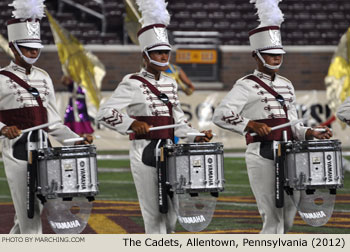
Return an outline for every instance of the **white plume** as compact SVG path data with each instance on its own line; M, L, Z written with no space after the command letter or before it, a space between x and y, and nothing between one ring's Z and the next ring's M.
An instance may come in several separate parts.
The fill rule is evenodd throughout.
M12 4L9 4L9 6L13 6L15 10L12 12L12 16L16 18L17 19L23 18L24 19L31 19L29 18L36 19L40 19L45 16L44 11L45 6L44 3L45 0L14 0Z
M169 25L170 21L170 17L169 13L166 8L168 3L165 2L165 0L136 0L136 2L142 15L141 19L139 21L142 25L142 27L149 25L158 23L163 24L166 26Z
M283 16L284 16L278 5L282 0L250 0L250 3L255 3L255 5L259 19L260 23L259 27L270 26L280 26L281 24L284 20Z

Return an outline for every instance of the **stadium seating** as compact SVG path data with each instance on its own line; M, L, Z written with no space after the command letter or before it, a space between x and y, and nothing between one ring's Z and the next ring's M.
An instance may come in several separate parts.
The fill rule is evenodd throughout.
M255 7L246 0L218 0L214 1L200 0L168 0L168 9L171 15L170 31L215 31L219 32L220 43L226 45L248 45L248 30L255 28L258 24ZM336 45L340 37L350 26L350 2L346 0L310 0L306 1L294 0L282 1L279 5L285 16L285 20L282 26L282 37L285 45ZM131 43L127 36L123 25L125 13L125 5L123 0L46 0L45 3L48 9L64 28L68 30L82 42L88 44L120 44ZM3 25L10 18L12 10L8 5L13 0L0 0L0 20ZM46 18L42 23L42 39L45 44L54 44L53 38ZM0 26L0 32L3 36L7 35L6 26Z

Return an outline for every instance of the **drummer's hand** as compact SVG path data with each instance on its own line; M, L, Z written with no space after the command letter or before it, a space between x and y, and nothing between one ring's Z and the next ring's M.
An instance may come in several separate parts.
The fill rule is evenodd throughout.
M136 135L143 135L148 133L149 131L150 126L145 122L135 120L132 124L131 123L130 129L134 131Z
M254 132L258 134L261 137L268 135L271 131L271 128L267 125L265 123L261 123L250 120L247 125L245 129L246 131L250 132Z
M16 127L18 126L4 126L1 130L1 135L2 135L10 139L16 138L17 137L21 134L21 130Z
M91 144L93 141L93 136L91 135L86 135L85 137L84 135L84 140L75 142L74 145L82 145Z
M194 90L194 87L192 86L190 87L186 87L184 90L184 92L187 94L185 95L189 95L188 96L192 94Z
M309 139L310 137L314 137L318 139L328 139L332 137L333 136L332 132L328 127L324 126L319 126L313 129L325 129L325 131L317 131L312 129L308 129L306 133L306 138Z
M207 130L209 131L202 131L200 132L205 134L205 136L197 136L194 140L194 142L209 142L213 137L212 130Z
M85 137L84 144L92 144L93 142L93 136L91 135L86 135Z

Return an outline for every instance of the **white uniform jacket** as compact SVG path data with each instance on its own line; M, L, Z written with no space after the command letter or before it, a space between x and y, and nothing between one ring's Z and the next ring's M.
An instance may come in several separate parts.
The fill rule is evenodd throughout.
M341 104L337 110L336 116L337 114L338 119L348 124L350 123L350 97L349 97L345 99L345 101Z
M154 75L143 69L138 73L126 75L116 89L110 98L100 107L97 118L102 124L122 134L126 134L126 132L135 119L131 118L131 116L170 116L168 107L155 95L150 90L147 86L138 80L129 78L133 75L137 75L142 77L148 81L158 89L161 93L165 93L168 97L173 106L173 116L175 124L186 123L186 125L179 127L175 129L175 136L182 138L187 138L189 142L193 142L194 138L193 136L189 137L185 136L187 132L199 132L187 125L185 116L180 106L180 105L177 93L177 84L175 80L165 75L161 74L159 80L155 80Z
M282 118L286 118L286 115L282 107L275 97L254 81L243 77L236 82L230 92L225 97L220 104L215 110L213 117L213 122L220 127L224 128L243 135L247 133L245 130L249 120L256 120ZM283 96L288 112L288 118L290 121L297 120L297 112L295 106L296 99L293 85L288 79L276 74L273 81L270 76L256 70L252 73L278 93ZM305 133L308 128L304 127L302 123L298 123L292 127L293 136L297 140L305 140Z

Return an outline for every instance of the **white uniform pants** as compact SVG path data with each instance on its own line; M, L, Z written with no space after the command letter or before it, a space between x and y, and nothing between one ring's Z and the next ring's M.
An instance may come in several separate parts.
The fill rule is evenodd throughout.
M295 215L297 210L290 196L285 193L284 200L284 208L276 208L275 203L275 168L274 161L264 158L259 155L260 143L256 142L248 145L245 156L250 184L255 197L260 214L262 218L263 226L260 233L269 234L280 234L287 233L290 228L292 227ZM298 193L294 191L294 197L298 197Z
M34 216L31 220L27 216L26 200L27 188L27 161L19 160L13 157L12 153L13 149L12 148L13 140L4 139L2 152L3 160L5 168L5 172L11 193L11 195L16 213L14 220L14 225L9 233L14 234L42 234L42 225L40 216L42 208L40 201L36 197L35 202L35 209Z
M142 163L142 156L143 150L150 141L144 140L133 140L130 152L131 169L136 189L144 223L146 234L164 234L174 232L177 218L172 202L168 196L169 209L167 214L162 214L159 212L158 197L158 180L157 169L154 167L148 166Z

